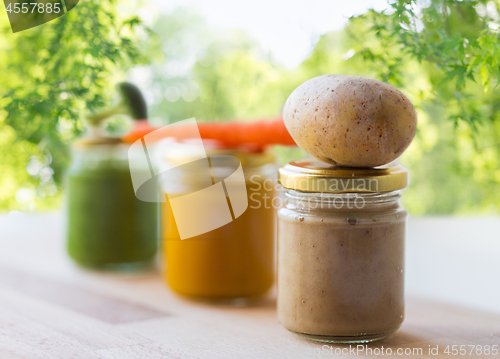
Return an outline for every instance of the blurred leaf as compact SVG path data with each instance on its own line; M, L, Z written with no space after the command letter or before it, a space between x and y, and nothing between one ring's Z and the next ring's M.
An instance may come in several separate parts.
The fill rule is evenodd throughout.
M60 187L63 170L68 164L68 142L82 131L80 112L97 109L108 102L115 83L127 67L146 60L139 52L137 44L143 36L145 28L137 17L123 18L116 10L117 0L103 0L98 2L90 1L82 2L66 15L51 22L13 35L7 26L0 27L0 73L5 74L0 91L0 102L5 115L0 123L0 134L11 133L9 142L12 149L29 148L29 152L22 154L17 152L18 162L0 161L0 181L14 180L20 188L24 182L32 183L39 192L48 180L36 175L26 177L26 169L30 156L37 156L48 151L53 159L49 166L53 171L53 182ZM0 208L18 209L25 205L15 199L16 190L9 190L0 201ZM39 200L32 202L42 205L43 199L41 195Z

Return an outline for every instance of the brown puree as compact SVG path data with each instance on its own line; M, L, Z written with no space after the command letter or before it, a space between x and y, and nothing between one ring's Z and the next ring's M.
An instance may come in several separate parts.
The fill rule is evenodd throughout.
M278 233L278 319L288 329L315 340L350 341L366 341L379 339L396 330L403 323L404 311L404 245L406 213L399 205L399 191L393 193L395 198L382 203L372 200L378 196L370 194L364 208L339 208L306 208L289 199L285 207L279 210Z

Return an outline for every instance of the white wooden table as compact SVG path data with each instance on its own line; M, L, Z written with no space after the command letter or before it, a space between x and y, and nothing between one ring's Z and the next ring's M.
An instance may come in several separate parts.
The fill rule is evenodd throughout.
M223 307L188 301L171 293L156 272L131 275L103 273L83 270L72 264L65 254L62 216L58 214L43 215L18 215L0 216L0 358L267 358L355 357L346 345L328 347L299 338L286 330L277 322L274 295L251 307ZM468 220L439 218L435 219L412 219L408 230L407 261L407 284L408 289L406 319L401 329L388 339L368 346L373 350L391 349L393 355L381 355L373 357L396 357L398 348L412 354L399 356L416 358L457 357L483 358L500 356L469 354L471 347L467 347L467 355L445 355L446 345L500 345L500 268L499 219ZM485 310L467 308L449 302L465 303ZM429 350L437 347L440 355L430 355ZM358 357L372 357L360 350Z

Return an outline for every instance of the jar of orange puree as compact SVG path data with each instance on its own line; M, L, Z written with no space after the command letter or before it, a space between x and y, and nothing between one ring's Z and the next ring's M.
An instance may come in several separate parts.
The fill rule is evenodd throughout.
M239 304L261 296L269 290L274 280L275 260L275 212L272 207L276 184L274 177L276 172L275 157L272 152L219 148L213 142L204 144L208 161L209 173L205 172L196 160L188 158L193 154L189 143L176 143L161 149L161 161L166 161L170 169L168 178L164 179L162 187L166 200L161 209L163 275L169 286L177 293L188 297L218 302ZM224 221L217 212L227 205L231 217ZM230 184L230 178L236 183L238 168L241 175L239 188Z

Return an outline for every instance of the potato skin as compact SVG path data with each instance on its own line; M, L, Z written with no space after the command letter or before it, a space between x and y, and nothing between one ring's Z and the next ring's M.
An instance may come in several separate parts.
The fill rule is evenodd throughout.
M297 145L310 155L324 162L349 167L373 167L386 164L398 158L410 144L415 135L417 122L416 112L411 102L401 91L385 83L372 79L354 76L332 75L323 75L311 79L298 86L288 98L283 111L284 123Z

